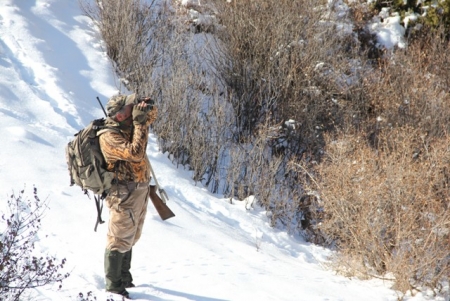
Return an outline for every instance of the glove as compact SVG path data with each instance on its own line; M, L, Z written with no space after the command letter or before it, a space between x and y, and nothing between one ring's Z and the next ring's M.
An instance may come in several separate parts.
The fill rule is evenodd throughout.
M147 107L136 105L133 108L132 114L133 122L134 125L143 125L146 123L147 119Z

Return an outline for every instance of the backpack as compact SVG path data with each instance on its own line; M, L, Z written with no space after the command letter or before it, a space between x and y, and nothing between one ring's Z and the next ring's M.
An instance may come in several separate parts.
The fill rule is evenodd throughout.
M99 136L109 130L120 132L117 128L105 126L105 118L94 120L86 127L78 132L73 140L68 143L65 150L67 163L70 177L70 186L77 185L89 196L89 191L93 193L96 203L98 216L96 225L94 230L96 230L98 223L103 223L101 216L102 206L99 201L105 198L110 188L116 173L106 170L106 161L101 151L99 141Z

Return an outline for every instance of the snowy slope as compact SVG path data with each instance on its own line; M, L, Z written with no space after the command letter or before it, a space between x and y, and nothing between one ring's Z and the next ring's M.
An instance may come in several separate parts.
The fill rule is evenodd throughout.
M70 187L63 149L71 136L91 120L103 116L95 98L99 96L104 101L118 91L110 66L94 28L89 19L83 16L76 1L46 0L26 1L0 0L0 136L2 140L0 163L0 196L5 199L11 192L20 190L25 186L30 196L34 185L38 188L39 196L49 200L49 208L44 219L38 248L43 252L67 259L67 269L71 274L60 291L53 287L43 287L32 292L36 300L77 300L78 294L92 291L99 301L109 296L103 292L103 260L106 226L101 224L97 232L93 232L96 216L94 204L76 187ZM160 183L169 195L169 205L176 214L175 218L162 222L151 205L141 240L133 250L133 274L138 287L130 289L131 297L141 300L191 300L208 301L231 300L308 300L397 300L397 293L389 288L389 284L378 280L364 281L342 277L325 268L330 252L269 227L265 213L260 209L246 210L243 203L232 203L193 184L188 170L177 169L164 154L159 152L155 136L151 135L147 152ZM432 300L423 293L407 299L415 301ZM444 296L433 299L444 301ZM106 209L102 216L107 219ZM2 200L0 209L5 209Z

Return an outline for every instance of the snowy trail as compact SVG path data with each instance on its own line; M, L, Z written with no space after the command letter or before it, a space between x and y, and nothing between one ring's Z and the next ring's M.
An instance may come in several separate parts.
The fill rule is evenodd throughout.
M105 300L103 273L103 256L107 224L100 225L97 233L93 231L96 218L94 202L90 200L76 187L70 187L64 152L64 147L74 133L94 118L99 118L103 114L95 99L97 95L104 101L118 91L109 63L89 19L83 16L76 1L39 0L33 1L1 0L0 11L0 133L2 140L0 163L0 196L5 196L26 186L28 191L35 184L41 198L49 200L49 208L43 221L38 249L66 259L71 276L64 282L61 291L51 286L34 290L36 300L76 300L79 293L87 294L90 290L100 300ZM137 287L130 289L131 296L139 300L194 300L198 301L247 300L307 301L344 300L397 301L397 294L381 281L359 281L336 275L323 266L330 252L270 227L264 211L260 209L246 210L244 203L226 200L195 185L190 177L190 172L174 166L166 155L159 152L156 138L152 133L147 151L159 181L169 195L169 206L177 216L165 222L161 221L151 204L141 239L133 250L132 270ZM432 300L419 293L412 301ZM108 211L104 210L103 219L107 220Z

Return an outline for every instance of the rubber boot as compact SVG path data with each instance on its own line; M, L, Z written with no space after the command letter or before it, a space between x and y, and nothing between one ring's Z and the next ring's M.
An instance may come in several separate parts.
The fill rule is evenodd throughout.
M135 287L135 286L132 281L133 281L133 278L130 271L131 267L132 253L132 248L131 250L125 253L122 262L121 276L124 287L127 288Z
M106 285L106 291L109 292L119 294L128 297L128 293L125 289L122 279L121 272L122 274L122 264L125 253L121 253L118 251L113 251L106 249L105 252L104 265Z

